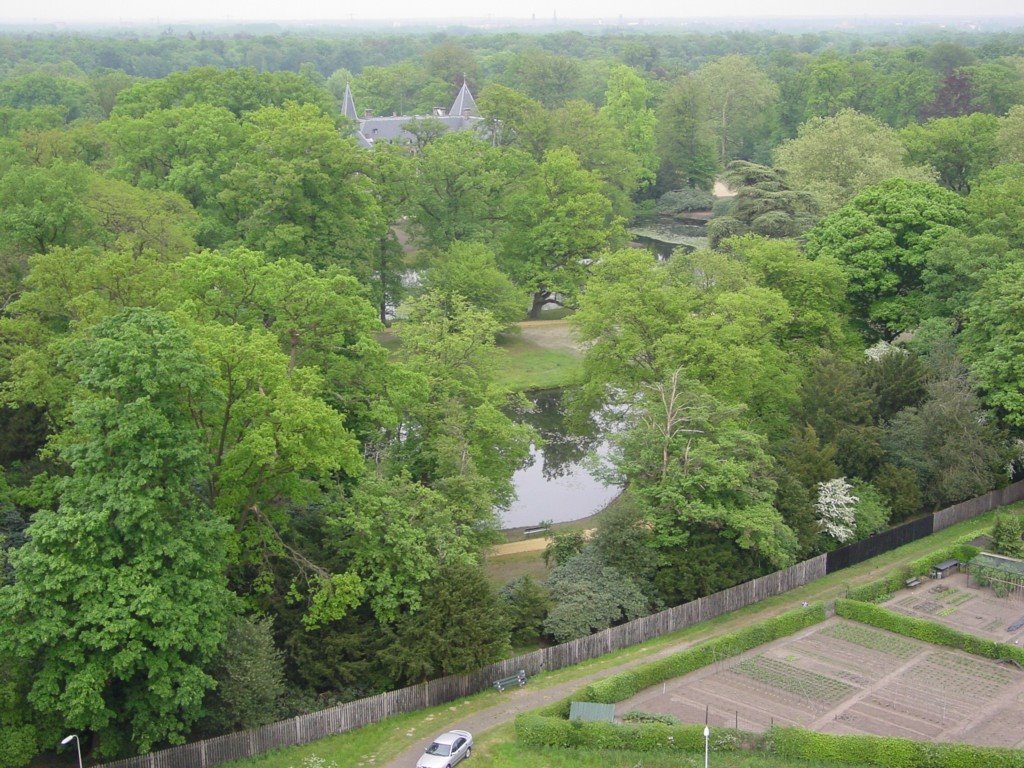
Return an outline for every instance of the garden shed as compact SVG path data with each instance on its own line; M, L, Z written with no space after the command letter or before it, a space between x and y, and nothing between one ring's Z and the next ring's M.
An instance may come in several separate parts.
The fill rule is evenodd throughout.
M1005 597L1011 595L1024 598L1024 561L1000 555L989 553L981 553L973 558L968 565L968 584L981 587L990 586L998 597Z
M941 579L950 576L959 571L960 561L955 559L948 559L932 566L930 574L932 578Z

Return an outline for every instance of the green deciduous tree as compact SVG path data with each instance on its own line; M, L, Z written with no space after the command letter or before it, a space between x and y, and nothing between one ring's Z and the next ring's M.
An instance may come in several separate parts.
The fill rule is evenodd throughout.
M931 251L944 235L964 223L965 217L961 201L956 195L933 184L895 178L863 191L846 206L827 217L808 233L808 252L812 257L829 256L841 262L848 278L850 298L858 318L889 339L901 331L911 328L921 319L921 295L922 275Z
M551 135L550 113L541 103L519 92L498 83L489 83L481 93L478 102L482 114L487 121L485 132L493 144L504 146L514 146L527 152L539 161L549 146Z
M528 302L525 291L515 286L510 279L498 268L495 255L485 244L454 242L446 251L435 258L424 278L424 284L427 289L448 297L459 295L466 299L473 308L489 311L504 328L524 318Z
M1024 425L1024 392L1021 387L1022 365L1024 361L1024 327L1021 322L1024 309L1024 262L1014 261L994 273L976 292L967 311L966 325L959 339L959 346L981 389L986 404L997 411L1006 421L1018 427Z
M1024 163L1024 105L1017 105L1010 109L1006 116L1000 123L996 140L999 160L1003 163Z
M410 214L413 232L424 246L439 252L457 240L492 240L499 228L501 200L508 185L516 180L512 169L529 165L529 159L513 151L505 152L466 132L448 134L429 144L418 156L415 169L416 179L410 194Z
M1005 239L1011 249L1024 250L1024 162L999 166L980 176L965 201L969 219L969 231L979 234L991 234Z
M695 78L703 87L708 99L708 126L716 137L720 163L724 164L733 159L751 159L764 140L773 130L777 119L775 113L779 96L778 86L748 57L734 54L714 60L703 66L695 73Z
M582 168L576 156L566 148L549 152L537 169L523 184L523 188L511 194L506 202L508 224L502 244L501 263L513 280L534 295L530 316L535 318L546 303L553 300L562 303L571 303L584 284L587 272L587 261L594 258L601 250L619 241L623 235L623 221L613 214L611 202L602 192L602 184L596 175Z
M217 197L243 244L266 252L271 257L293 257L321 266L339 265L368 280L372 247L382 234L385 225L372 192L367 155L339 132L334 122L313 105L289 104L283 107L266 107L246 117L243 147L238 163L223 177L223 186Z
M690 526L711 526L742 549L749 549L777 568L791 561L796 539L772 504L775 488L771 475L771 460L762 437L744 428L738 418L741 409L725 407L699 385L683 379L679 369L663 380L645 388L630 408L624 430L612 439L618 448L612 458L618 472L629 480L632 495L643 505L653 529L655 546L662 552L686 546Z
M874 118L849 110L844 110L832 117L814 118L800 126L798 137L779 146L774 153L775 165L785 173L786 181L791 188L809 191L816 197L823 212L830 213L845 204L864 188L894 177L915 181L931 180L931 171L910 164L906 152L895 132Z
M886 442L889 452L900 465L908 467L916 473L925 503L936 508L982 494L1004 481L1009 456L1004 436L983 409L981 402L967 381L963 370L951 370L948 378L934 382L928 386L928 398L919 408L907 408L895 416L887 426Z
M909 161L918 166L930 166L936 169L939 183L949 189L962 194L969 192L974 178L995 164L997 151L996 143L1000 122L996 116L980 113L960 117L940 118L921 125L911 125L900 131L900 138L907 150Z
M685 76L678 79L670 86L657 110L655 133L659 163L657 174L657 190L664 191L690 186L710 189L718 164L718 155L715 145L714 135L708 126L708 98L701 83L691 76Z
M181 742L201 712L203 695L214 683L205 670L224 637L228 603L225 578L227 525L201 502L196 490L208 470L207 456L187 410L188 399L200 396L211 374L188 334L163 314L136 309L103 321L74 351L80 378L68 427L54 445L72 473L61 485L59 509L37 513L29 530L30 541L13 556L16 581L1 590L4 649L32 662L33 678L28 702L41 713L58 717L67 728L97 734L97 754L114 755L131 746L143 752L160 742Z
M653 182L657 167L657 160L655 152L655 114L649 105L651 94L645 80L630 67L616 64L612 69L605 94L605 102L600 111L615 125L624 137L626 148L639 159L642 169L641 183L645 185Z
M1016 558L1024 557L1024 519L1019 514L997 514L995 520L992 531L993 547L994 551L1000 554Z

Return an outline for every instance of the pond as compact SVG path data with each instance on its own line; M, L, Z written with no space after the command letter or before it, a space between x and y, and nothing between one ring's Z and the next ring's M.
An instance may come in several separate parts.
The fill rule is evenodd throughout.
M599 427L594 423L584 425L570 424L561 389L525 393L532 407L528 410L517 409L512 415L518 421L531 425L545 441L541 447L532 446L529 460L512 476L517 497L508 510L501 512L502 528L532 527L544 521L567 522L587 517L599 511L620 493L619 487L606 485L592 473L586 460L588 455L607 456L610 446L601 436Z

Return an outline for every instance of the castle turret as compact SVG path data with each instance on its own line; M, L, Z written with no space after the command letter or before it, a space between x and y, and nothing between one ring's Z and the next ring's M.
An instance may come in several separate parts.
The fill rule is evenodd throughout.
M465 80L449 112L452 117L480 117L479 112L474 98L468 88Z

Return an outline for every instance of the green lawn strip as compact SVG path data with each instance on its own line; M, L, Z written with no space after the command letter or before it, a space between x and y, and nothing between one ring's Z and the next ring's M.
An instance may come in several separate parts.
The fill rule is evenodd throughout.
M497 386L509 391L522 391L536 389L550 389L568 386L577 381L582 369L582 356L569 350L545 348L518 335L507 335L500 338L498 348L500 356L494 379Z
M550 571L543 558L544 550L534 550L505 555L489 556L485 563L485 569L489 579L498 588L523 575L529 575L539 581L546 579Z
M821 578L805 586L691 627L557 671L542 673L529 681L531 689L541 689L578 679L629 662L638 661L685 641L696 642L750 621L790 609L801 601L828 600L844 596L849 584L876 580L884 571L915 560L936 549L956 543L968 534L978 534L991 527L994 513L987 513L847 569ZM382 764L402 752L414 739L405 735L411 730L418 737L445 730L467 715L487 708L499 702L500 693L489 690L449 704L389 718L377 723L307 745L281 750L231 764L272 768L296 768L305 756L314 755L337 760L340 766L356 766L372 756L376 761L364 765Z
M499 337L497 348L497 363L494 373L494 384L508 392L559 388L569 386L577 382L582 370L582 356L569 350L543 347L517 334L504 334ZM397 355L401 346L400 338L392 328L378 333L377 339L393 356Z

